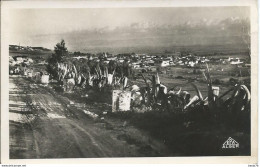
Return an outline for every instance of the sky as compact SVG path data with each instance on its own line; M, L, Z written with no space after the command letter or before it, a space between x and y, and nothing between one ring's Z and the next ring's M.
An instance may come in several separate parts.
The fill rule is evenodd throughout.
M109 29L113 29L117 27L121 27L128 26L134 23L151 22L154 24L159 25L167 24L174 25L182 24L186 22L204 19L209 20L221 20L232 17L245 18L249 17L249 12L248 8L242 7L205 7L201 8L199 7L195 8L179 7L171 7L167 8L115 8L93 9L94 8L80 9L11 9L9 13L10 17L9 22L10 39L9 40L10 44L17 44L33 46L36 45L46 45L47 48L51 45L47 43L56 40L57 34L61 34L84 30L88 30L105 27ZM37 37L45 36L51 37L45 41L37 41ZM62 35L59 37L62 38Z

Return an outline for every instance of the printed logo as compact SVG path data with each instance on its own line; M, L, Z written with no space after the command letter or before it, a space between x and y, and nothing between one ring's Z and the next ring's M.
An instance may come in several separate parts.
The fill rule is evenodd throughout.
M239 148L239 143L232 138L230 136L223 144L222 148Z

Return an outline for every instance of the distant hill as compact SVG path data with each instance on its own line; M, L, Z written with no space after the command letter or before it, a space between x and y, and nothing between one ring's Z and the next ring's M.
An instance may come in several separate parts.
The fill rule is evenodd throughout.
M203 19L199 21L191 21L177 25L159 25L147 23L136 23L128 26L111 29L105 27L103 28L91 30L85 30L69 32L65 34L60 34L69 44L69 50L79 50L87 52L90 51L111 51L120 52L124 51L131 52L135 52L135 50L148 50L162 48L166 49L181 46L201 46L199 47L208 46L230 46L236 49L248 49L250 45L250 20L237 18L228 18L224 20L207 20Z
M193 20L174 25L163 24L163 25L150 22L143 22L130 24L126 26L113 28L107 27L85 30L80 30L57 34L39 35L32 38L33 41L40 41L41 45L52 49L61 39L64 39L69 51L72 52L78 51L88 53L110 52L114 54L123 53L140 53L144 52L147 53L164 52L165 50L172 51L182 51L211 52L213 53L218 52L249 52L250 46L250 20L236 17L232 17L221 20L215 19L208 20L203 18L199 20ZM49 51L51 50L41 47L22 47L24 50ZM20 46L14 45L10 45L10 50L16 50Z

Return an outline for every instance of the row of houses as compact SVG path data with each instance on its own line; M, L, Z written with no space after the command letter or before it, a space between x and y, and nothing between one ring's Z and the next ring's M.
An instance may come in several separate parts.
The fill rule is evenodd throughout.
M33 63L33 61L30 57L29 59L27 56L20 55L22 56L12 56L14 57L10 56L9 57L9 65L12 66L18 65L22 64L29 65Z
M159 65L163 67L171 65L174 65L173 61L173 57L169 55L165 56L166 55L158 55L138 54L132 53L134 54L122 54L114 55L106 53L102 53L104 54L101 56L89 55L91 56L76 56L72 58L79 59L86 59L92 61L97 61L97 62L101 61L106 64L107 64L111 61L115 61L119 63L128 62L126 63L131 63L131 65L135 68L139 68L153 66Z
M106 64L107 64L111 61L116 61L120 63L126 62L132 65L132 67L137 69L140 68L145 68L153 66L167 67L168 66L178 66L193 67L198 66L202 64L209 63L227 64L234 65L243 64L244 62L240 59L235 57L231 57L223 59L207 57L203 56L196 56L192 54L189 54L185 56L181 55L179 51L178 53L172 53L164 54L152 55L141 53L143 54L135 54L137 53L127 54L129 53L123 54L114 55L107 53L98 54L100 55L77 56L73 58L78 59L85 59L98 62L101 61Z
M238 57L220 58L203 57L197 56L188 55L188 56L181 57L177 57L174 62L177 65L191 67L195 67L196 65L205 64L203 63L219 64L223 64L238 65L245 64L245 60L243 58L242 60L239 58Z

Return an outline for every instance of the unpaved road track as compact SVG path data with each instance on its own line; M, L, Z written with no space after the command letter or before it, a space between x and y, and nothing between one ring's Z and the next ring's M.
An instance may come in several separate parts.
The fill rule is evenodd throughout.
M82 108L73 105L73 100L64 97L48 87L36 84L26 78L19 76L10 76L9 81L10 85L9 90L9 105L10 145L10 158L16 159L29 158L75 158L104 157L112 157L161 156L165 155L165 147L148 136L131 126L125 127L117 124L113 125L99 120L94 120L85 114Z

